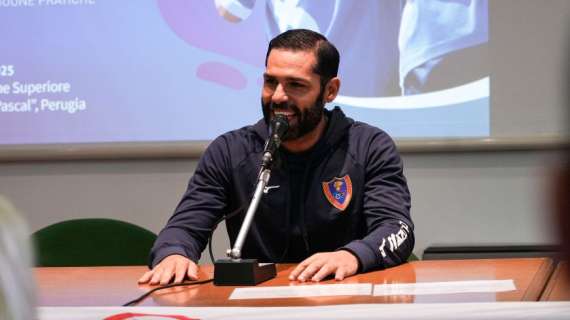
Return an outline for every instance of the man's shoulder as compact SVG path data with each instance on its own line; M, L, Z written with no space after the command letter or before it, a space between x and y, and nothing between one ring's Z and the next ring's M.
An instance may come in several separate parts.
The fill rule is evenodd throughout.
M219 141L224 141L228 143L250 143L253 141L257 141L261 139L259 132L260 130L260 124L258 121L257 123L245 126L225 132L214 139L214 142Z
M236 129L230 130L218 136L214 141L219 140L224 140L232 142L238 142L248 140L253 132L252 127L254 126L250 125L249 125Z
M330 135L333 143L339 139L348 138L349 152L355 155L361 155L366 153L371 149L385 149L387 148L394 149L394 142L390 135L382 129L362 121L357 121L345 115L342 111L340 107L335 107L329 114L331 118L331 122L334 127L332 129L334 133Z
M259 129L259 123L242 127L238 129L231 130L220 135L211 142L206 151L212 153L212 152L231 157L244 156L260 150L257 149L263 148L263 140L258 133Z
M380 128L361 121L354 121L351 125L349 131L350 139L357 142L360 141L372 140L376 140L380 142L380 143L393 144L393 140L387 132Z
M385 159L381 161L388 159L399 159L399 153L396 144L389 134L380 128L361 121L354 121L350 126L348 130L348 147L347 151L357 162L369 164L372 163L380 163L376 161L371 161L371 159Z
M388 133L383 130L382 129L364 122L355 120L350 117L346 116L340 107L336 106L329 112L329 116L334 119L335 127L334 125L336 131L343 131L349 133L351 136L360 138L368 136L382 136L389 137Z

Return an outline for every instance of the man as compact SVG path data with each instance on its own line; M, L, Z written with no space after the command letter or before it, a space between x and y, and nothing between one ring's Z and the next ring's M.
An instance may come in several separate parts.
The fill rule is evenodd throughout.
M242 257L275 262L301 262L290 274L290 280L319 281L332 274L339 281L358 272L394 266L404 262L412 251L414 242L412 222L409 215L410 197L403 171L402 162L390 137L381 130L345 117L339 108L329 111L324 108L325 103L333 101L341 87L338 76L339 53L327 39L316 32L301 29L288 31L274 38L268 48L262 93L262 107L264 118L255 124L224 134L213 141L204 154L176 211L160 234L151 252L151 270L143 275L138 282L154 284L182 281L186 277L197 280L197 262L207 243L213 223L225 214L241 210L240 214L226 221L230 242L234 243L253 192L268 131L269 121L278 114L285 115L290 125L280 148L278 165L273 171L242 250Z

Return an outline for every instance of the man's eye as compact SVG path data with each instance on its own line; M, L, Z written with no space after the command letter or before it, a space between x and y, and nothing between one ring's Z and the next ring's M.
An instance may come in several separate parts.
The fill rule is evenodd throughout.
M271 87L275 87L277 83L278 82L274 79L265 79L264 82L265 85Z
M297 82L293 82L289 84L291 87L296 88L303 88L304 86L304 84L302 83Z

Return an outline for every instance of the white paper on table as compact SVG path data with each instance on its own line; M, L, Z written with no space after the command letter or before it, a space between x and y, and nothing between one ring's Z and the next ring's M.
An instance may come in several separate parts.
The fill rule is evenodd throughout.
M365 283L363 284L338 284L316 285L275 286L265 287L239 288L234 289L229 298L230 300L245 299L260 299L283 298L308 297L327 296L337 296L350 295L354 296L359 295L370 295L372 292L372 283Z
M404 283L382 284L374 286L373 295L376 296L403 295L417 295L440 294L471 293L494 292L500 292L516 290L513 280L509 279L510 280L484 280L462 281L436 282L410 283Z

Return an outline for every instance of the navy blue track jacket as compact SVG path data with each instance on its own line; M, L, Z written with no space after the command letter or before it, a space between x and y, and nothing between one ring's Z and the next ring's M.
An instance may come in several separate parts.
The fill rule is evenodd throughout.
M403 170L403 163L391 138L380 129L348 118L337 108L327 112L329 119L326 131L311 153L300 183L291 186L287 163L282 157L279 165L272 170L267 192L263 196L242 250L242 258L255 258L267 262L285 262L290 257L305 258L315 253L343 249L352 252L359 260L359 271L391 267L405 262L414 247L413 225L410 215L410 196ZM268 129L264 121L260 120L256 124L226 133L214 140L203 155L182 199L166 226L160 233L151 251L150 262L151 268L170 254L180 254L197 262L206 245L213 225L219 218L240 208L243 212L226 221L230 243L234 243L255 187ZM300 207L291 208L290 195L296 191ZM302 240L301 253L298 246L292 245L295 233ZM292 232L294 226L299 232ZM298 219L290 219L294 214Z

